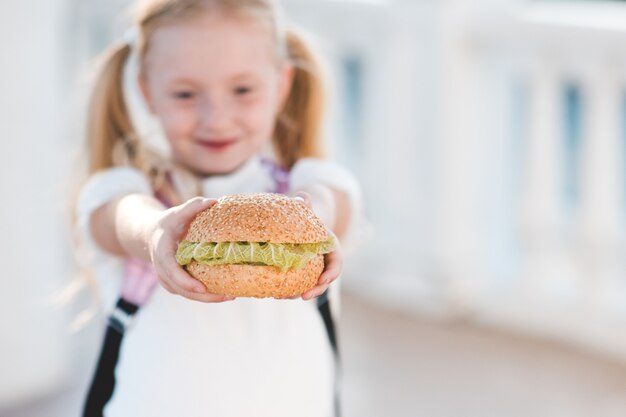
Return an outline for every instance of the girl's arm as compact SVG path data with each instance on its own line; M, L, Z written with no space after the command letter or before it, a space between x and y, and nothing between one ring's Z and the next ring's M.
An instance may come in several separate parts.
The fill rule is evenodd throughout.
M348 196L346 193L325 185L319 184L309 186L301 190L307 194L313 210L322 221L338 238L342 238L347 230L350 219L350 204Z
M147 244L151 230L165 208L157 199L141 194L129 194L112 201L95 210L91 217L91 234L98 245L109 253L119 256L131 256L149 262L151 261L150 253Z
M153 263L157 272L161 285L171 292L197 301L210 302L226 301L228 297L208 293L203 285L189 275L175 260L176 245L184 236L191 221L197 213L212 206L217 200L198 198L192 199L183 204L167 209L155 198L140 194L128 194L112 201L95 210L90 219L91 232L94 239L101 248L115 255L135 257Z

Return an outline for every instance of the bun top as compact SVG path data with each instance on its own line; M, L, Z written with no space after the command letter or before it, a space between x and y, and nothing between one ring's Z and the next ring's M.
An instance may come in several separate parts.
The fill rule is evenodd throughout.
M185 240L193 242L227 242L236 241L282 243L292 243L297 244L322 242L329 238L328 232L323 224L308 206L302 202L280 194L265 193L241 194L224 196L212 207L199 213L190 225Z

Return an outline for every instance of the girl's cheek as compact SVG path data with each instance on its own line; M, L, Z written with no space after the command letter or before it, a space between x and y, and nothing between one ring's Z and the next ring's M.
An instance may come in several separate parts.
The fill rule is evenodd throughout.
M196 118L192 111L186 111L179 109L171 109L169 112L165 113L161 119L161 123L166 131L175 132L182 134L186 133L188 131L193 129L194 125L194 121Z
M257 99L242 103L240 108L243 115L244 113L249 120L254 120L258 123L270 122L274 122L275 117L274 106L271 100L263 100Z

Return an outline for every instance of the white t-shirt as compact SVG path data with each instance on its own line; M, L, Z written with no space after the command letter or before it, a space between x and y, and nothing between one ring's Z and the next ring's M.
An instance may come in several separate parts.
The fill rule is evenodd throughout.
M158 285L150 299L137 314L135 321L124 337L117 367L115 392L105 411L106 417L208 417L294 417L329 417L333 415L334 368L332 351L315 301L240 298L226 303L204 304L173 295ZM152 194L148 181L137 169L113 168L93 176L83 188L78 203L78 220L103 297L103 305L111 309L118 296L124 261L100 250L89 235L89 218L95 209L121 195L134 192ZM360 189L351 174L332 162L315 159L303 159L294 166L290 174L290 190L297 190L315 184L325 184L346 192L350 199L354 218L360 217ZM203 181L204 196L218 198L226 194L273 191L276 184L266 168L256 156L232 174L211 177Z

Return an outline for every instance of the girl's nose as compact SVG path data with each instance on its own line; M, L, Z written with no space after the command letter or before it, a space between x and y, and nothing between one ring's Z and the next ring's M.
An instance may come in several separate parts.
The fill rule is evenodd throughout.
M200 129L204 132L211 132L220 131L228 128L232 118L232 110L228 100L217 98L212 98L205 101L199 108L199 119Z

